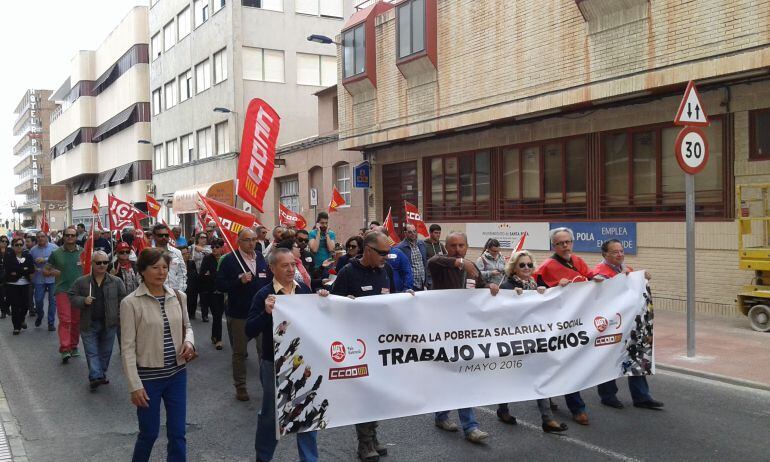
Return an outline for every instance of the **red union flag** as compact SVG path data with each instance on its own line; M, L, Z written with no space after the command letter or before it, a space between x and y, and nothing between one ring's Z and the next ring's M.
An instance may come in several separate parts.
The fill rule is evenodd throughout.
M147 194L146 199L147 208L149 215L153 218L157 218L161 207L158 201L151 195Z
M110 229L113 231L119 231L134 224L134 219L141 220L141 219L150 218L145 214L126 202L121 200L110 194L108 199L109 209L109 219Z
M425 237L429 236L428 230L425 224L422 219L421 215L417 206L405 201L404 205L406 216L406 222L415 226L417 232Z
M335 186L333 186L332 198L329 204L329 212L334 212L339 207L346 204L346 202Z
M238 167L237 178L238 187L237 192L238 196L255 207L261 212L265 212L262 207L265 194L271 182L274 170L275 148L280 127L280 118L273 108L261 99L255 97L249 104L247 111L243 130L241 150Z
M389 208L388 214L384 221L383 226L385 229L387 234L393 245L397 244L401 241L396 232L394 225L391 214L391 209Z
M307 225L305 218L300 214L294 212L289 209L281 203L279 205L279 221L281 224L296 228L297 229L305 229Z
M41 223L40 227L41 231L47 234L49 233L50 229L45 211L44 211L41 218Z
M95 195L94 194L91 209L91 210L94 215L99 215L100 205Z
M237 240L238 233L245 228L250 228L258 223L255 216L249 213L230 206L210 198L207 198L199 194L199 197L207 211L209 215L217 225L222 233L222 236L232 249L236 247L232 244Z
M94 243L95 239L93 222L91 225L89 236L86 242L83 250L80 256L80 260L82 273L84 275L90 274L91 270L91 260L92 254L94 250Z

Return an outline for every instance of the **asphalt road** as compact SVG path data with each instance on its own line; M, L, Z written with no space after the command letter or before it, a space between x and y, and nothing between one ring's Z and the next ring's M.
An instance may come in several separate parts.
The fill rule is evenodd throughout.
M631 408L628 390L622 380L620 397L628 406L620 411L604 407L593 390L584 392L592 425L585 428L571 422L562 400L556 416L568 422L570 429L562 436L544 434L539 425L539 416L534 402L514 404L511 408L521 423L513 428L497 421L493 406L476 410L481 428L491 434L487 444L477 446L464 441L460 433L444 433L433 426L431 416L422 415L380 422L380 440L388 444L390 453L383 462L430 461L463 461L560 460L583 461L608 460L716 460L767 461L770 457L770 393L672 373L662 373L650 380L654 397L667 403L663 412ZM18 336L12 336L10 318L0 321L0 381L21 431L29 461L129 461L137 431L135 411L129 400L116 348L110 370L111 384L89 393L85 357L75 358L63 366L57 353L57 333L32 327ZM210 325L194 321L200 358L189 367L187 436L189 461L255 461L253 441L261 395L256 373L257 357L252 341L248 363L250 402L236 402L231 384L229 347L217 352L208 341ZM356 438L352 427L324 430L318 435L322 461L355 461ZM295 461L298 457L292 436L280 442L274 461ZM156 442L153 460L165 460L165 436Z

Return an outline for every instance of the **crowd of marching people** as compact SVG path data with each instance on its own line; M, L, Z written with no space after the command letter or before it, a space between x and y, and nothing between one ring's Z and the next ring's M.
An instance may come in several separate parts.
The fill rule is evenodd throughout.
M549 232L553 254L539 264L528 250L518 250L506 258L497 239L489 239L477 260L467 259L468 241L464 233L450 232L442 243L440 225L430 225L427 238L420 239L417 227L407 223L402 241L396 244L388 231L375 221L354 236L338 236L330 226L329 215L321 212L311 230L280 226L270 230L262 226L242 229L233 243L213 221L185 238L180 229L159 223L146 230L128 228L116 236L108 232L91 237L83 225L32 235L0 236L0 319L10 315L14 336L29 328L27 320L34 320L34 327L57 331L62 364L80 356L80 341L88 367L88 389L92 391L109 384L108 371L116 340L132 403L136 406L139 432L133 452L133 461L148 461L160 429L161 401L165 407L169 462L186 460L187 363L196 358L203 342L193 337L192 320L210 324L209 342L215 351L230 347L233 395L237 401L249 401L248 380L261 382L262 404L257 421L255 448L258 462L271 460L276 447L275 382L275 359L272 315L277 297L298 294L338 295L355 298L402 292L413 293L425 290L482 289L497 295L501 290L545 292L547 288L583 281L599 282L633 270L625 263L622 243L613 239L602 243L602 259L593 267L573 253L573 231L563 227ZM473 409L458 409L459 425L450 419L450 410L434 413L435 426L447 432L461 432L470 443L481 443L490 436L480 428ZM358 455L364 462L376 462L388 452L378 435L377 422L357 423ZM627 379L634 407L658 409L664 405L652 398L645 376L634 376ZM554 397L536 400L545 433L568 431L567 424L556 419L553 412L558 406ZM317 432L298 433L297 442L300 461L318 461ZM565 395L566 405L577 425L589 425L589 416L580 392ZM596 387L602 404L618 409L624 406L617 396L618 387L614 380ZM247 378L248 343L255 341L259 364L259 378ZM499 421L510 426L518 422L505 402L496 409Z

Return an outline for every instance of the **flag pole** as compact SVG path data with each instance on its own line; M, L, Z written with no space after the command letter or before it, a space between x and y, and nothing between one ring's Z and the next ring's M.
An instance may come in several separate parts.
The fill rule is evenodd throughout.
M91 266L89 269L89 298L92 297L92 282L93 278L92 275L93 267L93 263L91 260ZM94 234L95 218L93 214L92 213L92 217L91 236L88 238L92 240L92 250L94 249L95 243L93 237L94 239Z
M219 228L223 238L228 244L235 254L236 248L232 243L228 237L226 232L223 231L223 227L221 225L221 221L218 216L208 205L202 195L198 193L199 198L211 216L214 221L216 226ZM239 258L238 258L236 254L235 258L244 273L251 272L246 270Z

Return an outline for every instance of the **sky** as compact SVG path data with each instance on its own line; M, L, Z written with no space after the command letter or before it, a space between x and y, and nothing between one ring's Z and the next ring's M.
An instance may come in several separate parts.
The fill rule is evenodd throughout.
M45 89L56 90L69 75L70 61L78 50L95 50L135 5L149 5L149 0L24 0L20 1L3 1L3 13L0 17L0 56L4 70L0 87L0 166L0 220L11 219L11 200L21 202L23 196L14 197L14 188L18 182L12 170L19 160L13 155L13 147L19 138L13 136L14 110L27 89Z

